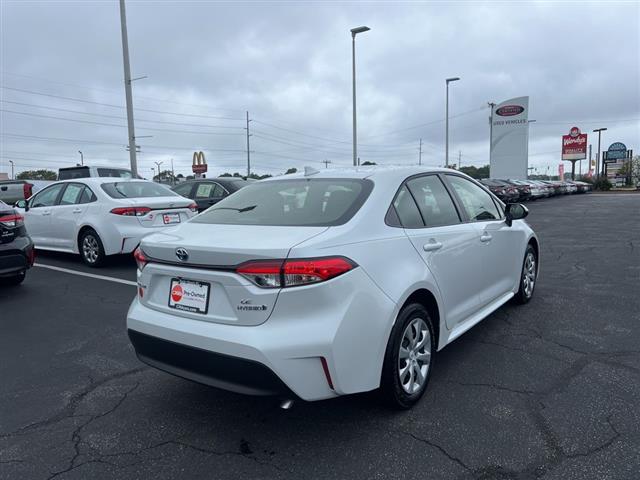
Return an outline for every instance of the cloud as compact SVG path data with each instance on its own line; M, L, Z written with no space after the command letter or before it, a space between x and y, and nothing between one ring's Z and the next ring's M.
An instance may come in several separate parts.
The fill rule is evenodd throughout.
M328 159L338 166L351 163L351 27L366 24L373 29L357 37L359 151L362 159L385 163L415 163L418 159L418 141L423 138L423 163L441 165L444 154L444 78L453 75L462 79L451 87L451 156L462 152L462 163L486 164L488 157L488 101L500 101L514 96L529 95L531 108L530 164L543 168L559 164L561 135L575 124L587 131L600 126L609 127L602 142L623 141L631 148L640 149L640 6L636 3L491 3L487 4L375 3L279 3L127 2L127 15L133 76L149 76L133 83L137 134L143 149L139 158L142 173L149 172L155 161L174 162L177 171L188 174L193 150L203 149L215 175L224 171L244 171L246 163L245 112L250 111L252 163L256 171L274 173ZM127 165L128 160L118 2L1 2L2 86L65 97L57 98L1 88L2 145L0 171L12 158L20 169L67 166L76 162L82 149L87 162ZM610 28L622 18L626 19L625 28Z

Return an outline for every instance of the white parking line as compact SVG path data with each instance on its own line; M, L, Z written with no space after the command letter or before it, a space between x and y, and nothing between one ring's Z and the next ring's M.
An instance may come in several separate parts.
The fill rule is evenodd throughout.
M113 277L106 276L88 273L83 272L71 269L64 268L55 266L36 263L34 266L37 267L45 268L66 273L98 279L133 286L137 286L137 283L133 281L121 279Z

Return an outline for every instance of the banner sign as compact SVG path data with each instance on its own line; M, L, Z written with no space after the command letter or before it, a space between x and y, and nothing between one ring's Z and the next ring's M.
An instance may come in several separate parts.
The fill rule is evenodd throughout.
M193 173L198 174L206 173L208 170L208 166L206 163L205 157L203 151L194 152L193 156L192 169Z
M620 142L616 142L611 144L608 149L606 153L606 160L610 162L614 162L620 159L625 159L627 156L627 150L626 145Z
M579 127L573 127L570 131L569 135L562 135L562 161L572 161L586 159L587 151L587 134L581 133Z
M528 134L529 130L528 113L529 96L524 96L507 100L495 106L491 115L490 166L490 178L507 179L527 179L528 171Z

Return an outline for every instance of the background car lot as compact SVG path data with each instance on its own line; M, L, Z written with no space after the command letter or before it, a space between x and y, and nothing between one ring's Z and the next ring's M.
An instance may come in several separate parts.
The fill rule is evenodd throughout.
M139 364L128 343L124 324L125 312L135 292L135 267L132 259L121 258L98 272L82 265L77 257L44 253L37 263L111 277L124 283L74 275L42 267L33 269L23 287L0 290L2 333L0 337L0 410L9 414L0 415L0 478L210 478L214 471L217 478L453 478L634 479L640 469L640 353L638 278L640 274L640 226L637 221L640 194L570 196L531 203L528 220L541 237L542 268L535 298L524 308L504 307L442 351L424 400L410 412L389 412L369 394L310 404L298 402L291 411L281 411L274 400L235 395L174 378Z

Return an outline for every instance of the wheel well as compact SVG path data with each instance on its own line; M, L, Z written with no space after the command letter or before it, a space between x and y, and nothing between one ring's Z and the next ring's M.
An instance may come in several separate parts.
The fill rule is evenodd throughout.
M439 310L437 302L433 294L428 289L419 289L412 293L407 299L404 304L403 307L411 303L418 303L424 306L427 310L432 320L434 330L436 349L439 344L440 322Z
M539 259L539 247L538 242L533 236L529 241L529 245L530 243L533 247L535 251L536 257L536 259Z

